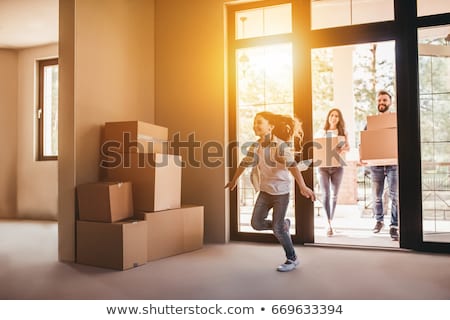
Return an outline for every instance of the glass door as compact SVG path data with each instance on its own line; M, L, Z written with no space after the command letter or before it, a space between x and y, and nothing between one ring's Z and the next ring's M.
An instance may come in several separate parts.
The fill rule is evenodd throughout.
M253 129L253 119L258 112L265 111L293 116L293 55L292 32L292 5L283 1L270 1L270 5L264 6L260 4L251 3L234 6L229 10L229 25L231 26L229 34L229 61L235 65L234 74L230 75L230 88L232 100L230 104L230 117L235 126L231 125L230 139L239 147L235 149L233 168L235 168L246 154L247 148L259 138L255 136ZM232 208L232 230L232 234L255 234L273 233L268 231L255 231L250 223L253 208L257 194L250 181L250 169L247 169L238 181L237 193L231 193L232 201L236 204ZM290 203L288 209L287 216L291 221L291 233L295 233L294 190L292 188Z
M418 33L419 51L419 89L421 152L422 174L422 214L423 242L429 242L450 243L450 120L449 116L450 110L450 25L420 29Z
M368 117L379 115L377 94L381 89L389 92L392 96L389 112L396 112L395 41L384 41L314 49L311 53L313 109L314 154L319 153L330 158L314 155L314 189L317 195L314 218L315 243L360 246L399 247L399 241L393 241L390 233L392 202L389 198L388 179L384 178L384 188L381 206L384 227L376 233L374 227L381 218L376 218L374 207L375 203L372 169L375 165L385 169L383 155L377 155L378 149L385 149L392 144L397 158L396 124L383 123L380 128L366 132ZM347 145L343 152L339 154L339 161L331 162L331 158L337 149L327 147L325 134L341 136L346 135ZM376 158L361 161L361 136L366 133L380 138L386 131L394 137L386 141L363 141L363 146L372 150Z
M253 131L253 121L256 114L262 111L269 111L275 113L293 115L293 103L292 46L291 42L278 44L237 49L236 53L237 69L237 130L238 144L244 149L257 139ZM256 193L250 181L250 170L246 170L239 181L238 193L239 205L239 232L254 232L250 224L250 220L256 197ZM290 227L294 230L295 225L293 193L291 190L291 198L287 216L293 222ZM245 152L239 152L239 162L245 156Z

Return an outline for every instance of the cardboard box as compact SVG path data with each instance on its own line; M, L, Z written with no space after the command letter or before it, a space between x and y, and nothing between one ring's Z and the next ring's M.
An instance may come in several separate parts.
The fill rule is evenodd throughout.
M361 135L360 156L362 161L368 163L368 165L397 165L397 128L389 128L387 129L371 130L361 131Z
M193 205L183 205L183 207L177 209L167 210L159 212L137 212L137 217L146 221L148 230L147 233L147 246L148 250L147 257L148 261L151 261L178 254L199 249L203 246L204 222L204 207Z
M109 122L105 123L102 146L121 153L167 153L168 147L168 128L140 121L125 121L123 122Z
M77 221L76 239L77 247L76 251L77 253L76 259L77 263L115 269L124 270L136 267L145 264L147 260L147 225L146 221L129 220L113 223L92 222L84 221Z
M339 167L345 165L345 154L340 154L337 152L337 148L343 146L345 142L345 136L338 136L336 137L332 137L316 138L313 140L314 144L313 155L313 166L318 167Z
M181 209L183 212L183 251L186 252L192 251L200 249L203 245L204 229L204 206L192 206L185 206Z
M386 112L388 113L384 113L376 115L368 116L367 119L367 130L375 130L391 128L396 128L397 126L397 115L396 113Z
M79 185L77 189L78 205L79 219L87 221L110 222L114 222L133 217L134 213L132 194L132 184L129 182L98 182L94 183L91 183Z
M123 155L122 163L114 167L104 168L104 172L102 175L106 181L119 181L124 180L131 181L133 185L133 202L135 210L144 211L158 211L177 208L181 207L181 179L182 161L181 156L165 154L143 154L132 153Z

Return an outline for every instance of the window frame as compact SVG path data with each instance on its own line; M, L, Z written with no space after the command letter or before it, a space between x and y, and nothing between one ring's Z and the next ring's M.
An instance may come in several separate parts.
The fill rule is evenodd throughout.
M38 126L38 154L37 161L53 161L58 160L58 155L54 156L50 156L44 155L44 115L45 111L44 104L44 68L50 66L59 65L58 58L49 58L51 59L38 60L38 79L39 77L38 86L38 103L36 113L37 120Z

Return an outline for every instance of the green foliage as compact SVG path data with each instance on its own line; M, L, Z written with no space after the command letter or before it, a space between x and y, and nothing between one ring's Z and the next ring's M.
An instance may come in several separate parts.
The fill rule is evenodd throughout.
M333 78L333 60L332 51L329 47L324 49L318 49L312 50L311 58L312 70L312 101L314 113L313 114L313 130L317 131L323 127L328 112L333 106L334 97Z

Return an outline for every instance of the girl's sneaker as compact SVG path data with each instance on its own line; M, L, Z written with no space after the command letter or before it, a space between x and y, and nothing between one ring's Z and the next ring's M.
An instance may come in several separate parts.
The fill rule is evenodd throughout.
M299 263L299 259L298 258L294 260L288 259L282 264L277 267L277 271L282 272L286 272L291 271L296 268L296 267Z

